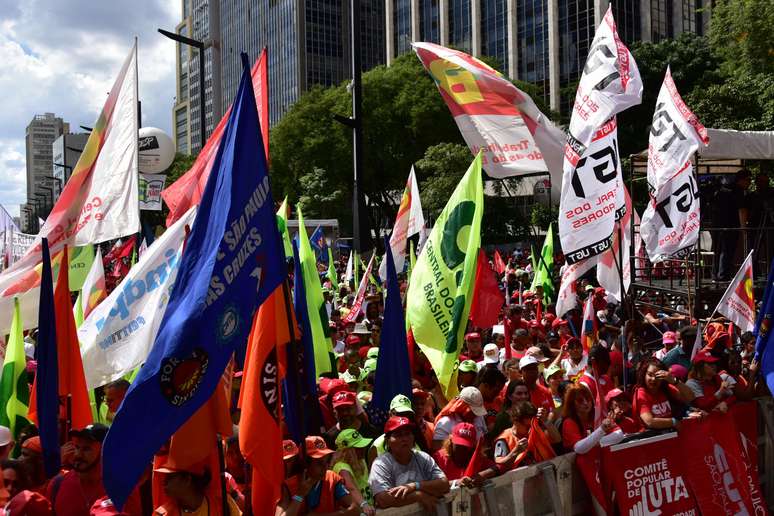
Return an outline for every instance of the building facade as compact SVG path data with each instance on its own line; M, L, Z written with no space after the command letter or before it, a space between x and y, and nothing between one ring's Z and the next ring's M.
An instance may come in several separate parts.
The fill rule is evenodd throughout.
M175 29L178 34L202 42L204 46L204 102L206 136L210 135L223 115L221 88L220 0L181 0L182 20ZM173 138L178 152L190 154L198 152L203 145L200 116L201 103L200 99L199 62L199 50L184 44L176 42L176 89L175 104L173 108Z
M52 175L52 144L56 139L69 130L69 124L53 113L46 113L41 115L35 115L26 129L26 167L27 201L23 206L23 211L35 211L35 216L45 219L52 207L59 190L59 181ZM23 230L37 226L37 219L23 216L23 223L33 221L33 226L28 225Z
M54 198L58 198L64 186L69 179L76 164L88 139L89 134L85 133L64 133L52 143L52 174L57 180L57 185L58 191Z
M476 56L488 56L498 60L498 69L513 79L536 84L552 110L565 113L570 109L574 94L572 86L580 77L595 31L608 7L612 6L619 34L624 42L653 41L676 37L683 32L705 33L710 17L710 0L385 0L386 54L388 64L397 56L411 51L410 41L426 41L456 48Z

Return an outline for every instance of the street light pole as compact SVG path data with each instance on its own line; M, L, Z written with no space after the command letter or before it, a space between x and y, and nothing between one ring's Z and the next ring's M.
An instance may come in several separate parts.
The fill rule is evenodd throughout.
M200 151L204 146L206 141L205 108L204 54L205 47L204 42L183 36L182 35L159 28L158 32L166 37L175 41L198 49L199 79L200 131L201 138L200 147Z

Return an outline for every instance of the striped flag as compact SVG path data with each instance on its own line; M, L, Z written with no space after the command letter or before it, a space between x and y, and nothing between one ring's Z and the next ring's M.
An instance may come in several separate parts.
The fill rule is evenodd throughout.
M592 296L589 295L584 307L583 320L582 324L581 339L584 351L587 353L598 340L596 318L592 301Z
M7 344L0 383L0 424L10 429L14 439L18 439L19 431L29 424L26 418L29 408L29 390L27 381L26 360L24 349L23 332L21 322L19 301L15 298L13 319L9 339Z
M94 308L103 300L107 297L105 278L101 250L97 248L95 258L84 282L79 298L83 312L83 319L86 319Z

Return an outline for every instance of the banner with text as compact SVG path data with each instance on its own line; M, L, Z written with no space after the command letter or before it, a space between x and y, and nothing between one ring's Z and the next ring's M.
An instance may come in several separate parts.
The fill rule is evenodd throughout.
M162 209L162 200L161 193L164 188L166 178L166 174L147 174L139 173L139 202L140 210L159 211Z

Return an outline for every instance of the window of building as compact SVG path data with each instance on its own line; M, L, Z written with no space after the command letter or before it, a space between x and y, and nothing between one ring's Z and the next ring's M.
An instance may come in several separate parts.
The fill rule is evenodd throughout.
M394 0L393 12L394 40L395 56L411 51L411 0Z
M481 5L481 31L482 55L496 58L498 62L497 67L502 73L507 74L508 68L507 12L506 0L482 0Z
M449 0L450 11L449 14L449 41L451 46L468 53L472 52L472 36L471 31L472 27L471 14L471 7L470 0Z
M549 60L548 45L549 31L548 27L547 0L524 0L517 5L518 62L518 79L537 85L544 100L548 101L550 93L549 80Z
M440 21L439 0L420 0L419 6L420 10L420 40L427 42L440 43Z

